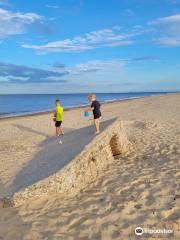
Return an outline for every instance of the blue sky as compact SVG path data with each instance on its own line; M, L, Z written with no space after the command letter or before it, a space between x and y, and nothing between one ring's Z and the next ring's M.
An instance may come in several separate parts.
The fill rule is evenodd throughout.
M106 0L102 1L92 0L31 0L26 3L21 0L0 0L0 93L60 93L83 92L118 92L141 91L180 91L180 0Z

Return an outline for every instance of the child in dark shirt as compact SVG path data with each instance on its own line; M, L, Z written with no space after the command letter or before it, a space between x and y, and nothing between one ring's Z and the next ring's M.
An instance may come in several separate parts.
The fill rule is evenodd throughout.
M99 101L96 100L96 94L89 94L88 99L91 103L91 108L87 110L89 111L92 111L94 118L94 124L96 132L97 135L100 131L100 124L101 112L100 108L101 106L99 102Z

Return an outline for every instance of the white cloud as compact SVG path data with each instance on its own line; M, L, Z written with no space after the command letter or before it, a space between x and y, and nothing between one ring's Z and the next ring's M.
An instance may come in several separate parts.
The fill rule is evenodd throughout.
M42 20L42 16L38 15L34 13L29 13L13 12L0 8L0 38L4 38L9 36L12 35L21 34L25 31L26 27L27 26L36 22Z
M117 26L113 26L115 27L108 29L104 29L87 33L82 36L77 36L71 39L67 39L46 43L48 44L42 45L37 45L23 44L22 47L27 48L29 48L37 50L44 52L81 52L87 50L104 47L110 47L121 46L130 45L134 42L132 38L143 33L146 30L134 28L131 31L127 32L120 32L121 28Z
M123 11L123 15L127 17L131 17L135 15L134 11L131 9L126 9Z
M161 45L167 46L174 47L180 46L180 38L178 39L174 38L170 37L172 38L168 37L170 38L166 37L162 38L164 37L156 39L155 38L155 42Z
M176 15L172 15L167 17L159 18L153 21L149 22L150 25L156 25L167 24L171 24L180 23L180 14L174 14Z
M180 14L177 14L173 15L162 18L157 19L148 23L150 25L156 28L160 37L158 36L154 41L159 44L164 46L168 46L175 47L180 46Z
M153 62L161 60L157 57L153 56L139 56L141 57L132 58L120 59L100 60L101 59L92 60L82 63L76 65L72 67L68 67L63 64L59 63L61 64L56 63L54 66L55 71L60 72L67 72L68 74L75 75L89 74L99 72L119 72L123 70L128 64L136 62L144 62L151 61Z
M79 64L72 68L69 68L69 72L72 74L76 74L91 73L100 71L107 72L111 71L109 72L119 71L119 73L128 62L128 60L124 59L113 59L111 60L92 60L85 63L83 63Z
M34 84L41 83L46 83L61 82L59 83L66 82L61 78L64 76L66 76L70 73L65 70L63 71L57 71L47 70L36 68L11 64L0 62L0 83L3 82L5 82L15 84L27 84L34 83Z
M47 8L50 8L59 9L59 6L55 5L46 5Z

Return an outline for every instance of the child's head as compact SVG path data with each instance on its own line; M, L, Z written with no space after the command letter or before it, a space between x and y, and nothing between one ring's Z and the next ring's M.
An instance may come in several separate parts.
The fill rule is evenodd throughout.
M55 102L56 107L57 106L60 106L61 104L61 102L58 98Z
M88 99L89 101L93 101L96 100L96 94L93 93L88 95Z

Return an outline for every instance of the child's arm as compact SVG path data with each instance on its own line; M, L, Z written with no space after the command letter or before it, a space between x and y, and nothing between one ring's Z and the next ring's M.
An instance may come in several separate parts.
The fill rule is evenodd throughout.
M89 112L94 110L94 106L91 105L90 107L85 110Z
M93 110L93 108L87 108L85 111L89 112Z

